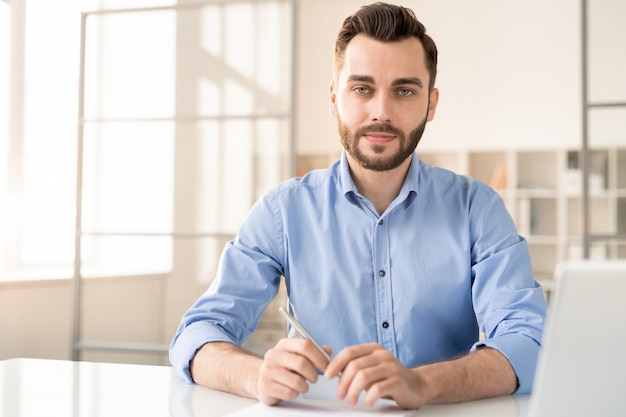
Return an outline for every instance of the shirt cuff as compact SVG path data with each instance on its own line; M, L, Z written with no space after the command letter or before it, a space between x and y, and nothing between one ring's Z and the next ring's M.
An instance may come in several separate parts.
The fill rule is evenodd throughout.
M484 346L492 348L497 350L505 356L513 368L518 380L518 387L514 394L529 394L532 389L540 347L538 343L531 338L520 334L508 334L476 342L470 351L474 351L479 347Z
M190 384L194 383L190 371L190 363L197 351L205 344L209 342L228 342L235 343L220 330L207 322L198 321L191 324L186 327L172 339L169 351L169 356L170 362L179 378Z

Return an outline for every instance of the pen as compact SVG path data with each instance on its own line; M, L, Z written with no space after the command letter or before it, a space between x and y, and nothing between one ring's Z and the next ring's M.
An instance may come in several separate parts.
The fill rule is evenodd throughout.
M302 325L298 320L281 307L279 309L280 313L297 332L301 336L305 339L309 340L314 345L316 349L320 351L329 362L331 361L331 357L328 354L310 334Z

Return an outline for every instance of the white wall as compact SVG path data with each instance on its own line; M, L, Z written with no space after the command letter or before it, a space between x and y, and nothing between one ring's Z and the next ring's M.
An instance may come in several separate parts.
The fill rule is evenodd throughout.
M568 0L531 0L520 2L493 0L413 0L399 2L413 10L439 46L439 60L437 85L440 90L440 102L435 120L428 126L420 147L425 148L545 147L576 146L580 143L580 105L581 83L579 2ZM328 113L328 87L330 80L334 37L344 17L358 9L363 2L356 0L301 0L301 14L300 47L298 51L299 82L298 151L304 154L336 152L340 150L334 121Z

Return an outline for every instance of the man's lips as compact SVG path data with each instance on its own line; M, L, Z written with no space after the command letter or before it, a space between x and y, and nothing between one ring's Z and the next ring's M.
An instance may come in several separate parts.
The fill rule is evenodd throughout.
M367 133L362 136L367 140L374 143L387 143L393 141L396 137L395 135L384 133Z

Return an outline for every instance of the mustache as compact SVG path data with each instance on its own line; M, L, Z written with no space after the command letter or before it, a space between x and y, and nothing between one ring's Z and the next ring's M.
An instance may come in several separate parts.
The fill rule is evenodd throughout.
M365 134L375 132L387 133L392 134L396 136L403 136L402 131L388 124L376 123L377 124L372 124L358 129L355 133L355 137L359 137Z

